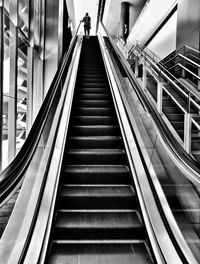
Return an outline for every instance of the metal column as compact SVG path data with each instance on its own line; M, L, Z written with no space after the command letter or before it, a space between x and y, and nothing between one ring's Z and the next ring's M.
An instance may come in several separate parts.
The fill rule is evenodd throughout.
M3 13L3 0L0 0L0 172L2 169L2 146L3 134L2 136L3 128L3 63L4 55L3 57L4 47L4 42L3 38L4 30Z
M121 5L120 23L119 28L119 37L120 35L123 39L124 37L124 26L125 24L127 25L127 29L129 33L129 8L130 4L127 2L122 2Z
M10 22L10 33L11 31L10 38L10 74L10 89L9 94L10 96L8 106L8 160L9 164L12 161L16 154L16 141L17 119L17 70L18 38L18 32L17 28L18 22L18 1L11 1L10 4L10 18L12 22Z

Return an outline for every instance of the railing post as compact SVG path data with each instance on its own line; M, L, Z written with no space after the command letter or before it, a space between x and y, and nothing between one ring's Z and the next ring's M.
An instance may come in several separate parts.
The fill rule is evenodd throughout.
M139 65L139 61L137 56L135 59L135 77L138 78L138 75L139 71L138 69Z
M147 72L145 62L144 60L143 69L143 89L145 90L146 89L147 79Z
M200 92L200 79L198 79L198 86L197 87ZM198 68L198 75L200 78L200 68Z
M191 120L192 116L190 112L190 94L189 92L188 99L188 107L187 111L184 116L184 148L190 155L191 151L191 127L192 125Z
M162 104L163 90L163 83L159 81L157 83L157 109L160 114L162 113Z
M192 114L190 113L185 113L184 118L184 148L190 155L191 151L191 120Z
M186 78L186 72L184 68L183 69L182 67L182 71L181 75L182 73L182 78ZM183 65L185 68L186 62L185 64L185 60L184 58Z

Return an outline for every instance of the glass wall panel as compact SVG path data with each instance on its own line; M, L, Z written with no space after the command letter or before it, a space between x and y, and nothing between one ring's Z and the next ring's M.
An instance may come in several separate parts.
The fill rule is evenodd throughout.
M8 14L7 9L4 9L4 47L3 45L4 51L3 72L3 140L2 145L3 149L2 156L2 167L4 168L7 166L8 162L8 108L10 100L14 101L15 99L10 94L10 88L9 90L10 82L10 47L12 44L12 39L13 41L12 34L12 29L11 29L13 26L8 16Z
M18 20L19 22L19 27L24 34L25 34L27 38L28 37L29 19L29 0L19 0L18 10L19 14Z
M16 151L18 152L23 144L26 137L26 129L27 103L27 64L28 46L24 37L19 31L18 34L18 48L17 69L17 73L18 71L17 78L17 126Z

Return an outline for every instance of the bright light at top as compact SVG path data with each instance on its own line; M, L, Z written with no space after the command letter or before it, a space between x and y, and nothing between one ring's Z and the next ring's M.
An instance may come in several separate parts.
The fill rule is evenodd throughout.
M87 12L91 18L91 30L90 34L93 35L95 35L96 27L97 15L98 11L98 7L99 1L97 0L74 0L75 17L76 21L76 25L78 25L80 21L80 19L81 21ZM84 33L83 24L82 22L81 29Z

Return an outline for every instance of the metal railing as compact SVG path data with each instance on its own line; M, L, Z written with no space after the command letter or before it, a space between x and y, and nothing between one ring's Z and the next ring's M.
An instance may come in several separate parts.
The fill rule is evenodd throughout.
M166 69L162 65L158 63L157 59L151 56L150 52L147 51L146 48L144 49L138 44L133 51L140 60L144 68L142 79L143 79L143 88L147 87L146 86L146 77L147 79L146 71L156 80L157 84L157 109L160 114L163 114L162 110L163 94L163 90L167 93L178 107L184 115L184 133L183 146L185 150L189 153L191 153L191 142L192 132L191 127L193 123L196 128L200 133L199 126L193 117L196 115L191 113L191 109L193 109L197 116L200 112L200 105L198 101L200 102L200 95L196 93L183 84L176 78ZM187 107L183 107L173 95L168 87L169 84L173 89L175 91L182 96L187 104ZM181 138L179 138L179 142L183 142ZM164 84L167 83L168 85Z

